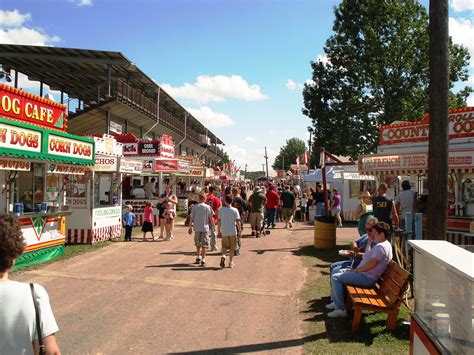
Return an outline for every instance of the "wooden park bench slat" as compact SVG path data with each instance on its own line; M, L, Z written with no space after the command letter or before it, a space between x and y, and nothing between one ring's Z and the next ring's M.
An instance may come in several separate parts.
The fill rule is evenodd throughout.
M345 286L348 294L347 301L348 308L354 307L354 317L352 325L352 330L357 332L360 322L363 309L364 310L388 314L386 327L388 331L395 328L400 305L409 282L409 278L410 274L393 261L391 261L382 275L373 288L366 288L350 285Z

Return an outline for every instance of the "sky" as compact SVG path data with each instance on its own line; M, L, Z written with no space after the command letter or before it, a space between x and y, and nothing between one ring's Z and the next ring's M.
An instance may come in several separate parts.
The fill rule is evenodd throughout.
M340 0L72 0L0 0L0 43L40 45L114 51L121 52L163 88L225 143L224 149L243 171L247 163L247 171L262 170L265 146L269 157L269 167L288 139L296 137L307 141L310 120L300 112L303 107L302 84L311 78L310 61L326 60L323 50L325 40L332 34L333 10ZM471 52L470 85L474 87L474 0L450 0L450 34L456 43L464 44ZM467 103L474 107L474 94ZM428 8L428 0L420 1Z

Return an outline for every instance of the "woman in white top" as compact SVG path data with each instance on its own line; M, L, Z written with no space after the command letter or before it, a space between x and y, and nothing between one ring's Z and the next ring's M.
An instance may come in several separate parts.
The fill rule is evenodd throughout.
M31 290L29 284L9 280L8 275L15 261L22 253L25 246L18 219L11 215L0 215L0 354L39 354L39 348L35 308ZM52 312L47 292L42 286L34 284L37 304L41 315L40 321L45 354L61 354L55 337L58 327Z

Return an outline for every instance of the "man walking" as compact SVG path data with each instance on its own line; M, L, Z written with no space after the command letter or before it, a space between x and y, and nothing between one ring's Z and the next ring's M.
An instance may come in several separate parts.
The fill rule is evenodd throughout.
M256 238L260 238L260 232L261 234L264 215L264 206L267 200L266 196L265 196L260 187L256 186L254 189L253 194L249 197L250 213L250 223L252 232L251 234L256 236Z
M397 208L398 215L401 219L401 223L402 227L405 227L405 213L411 213L411 218L414 219L414 215L416 211L417 203L417 191L411 190L411 186L409 180L404 180L401 185L403 190L396 196L395 201Z
M273 184L269 184L268 189L266 195L267 201L265 205L265 217L268 229L269 228L271 224L272 228L275 228L276 222L276 214L278 206L280 202L280 197L276 191L275 190L275 185Z
M294 194L290 189L288 185L287 186L286 184L285 189L280 198L281 199L283 219L285 223L285 227L283 228L288 228L288 227L292 228L293 217L294 211L296 207L296 199Z
M226 252L229 250L229 267L232 269L235 265L233 261L234 254L237 246L237 240L241 235L241 224L240 215L237 209L231 206L233 199L231 195L226 195L224 199L224 206L221 207L218 214L218 236L221 237L222 243L222 254L220 264L221 268L225 267Z
M206 250L209 246L209 232L210 228L214 228L213 211L205 202L207 196L202 192L199 196L199 203L193 206L191 211L190 222L188 232L191 236L194 228L195 233L194 238L196 249L196 259L195 264L199 264L202 266L206 265L205 257L206 255Z
M214 220L214 225L217 221L218 213L218 211L222 204L221 203L220 199L216 197L214 193L216 191L215 190L214 186L209 186L208 190L209 192L206 199L206 204L210 206L214 214L213 218ZM211 228L210 230L210 234L211 238L210 243L211 251L216 251L217 249L217 238L215 228Z

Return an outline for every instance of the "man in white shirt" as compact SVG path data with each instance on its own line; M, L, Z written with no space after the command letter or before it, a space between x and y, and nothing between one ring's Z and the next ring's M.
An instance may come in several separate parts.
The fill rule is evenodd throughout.
M144 187L146 199L154 199L156 196L156 182L155 178L151 178L145 185Z
M214 213L209 205L205 204L206 196L203 192L199 196L199 203L192 207L191 212L188 232L191 236L194 227L195 236L194 237L197 257L195 263L205 267L206 263L205 258L206 254L206 250L209 246L209 235L210 227L214 229L214 224L213 217Z
M224 201L225 205L221 207L218 213L218 237L222 237L222 255L220 264L221 268L225 268L225 256L228 248L229 250L229 259L230 257L229 267L233 268L235 265L233 261L234 254L237 246L237 238L241 236L242 227L240 220L240 214L238 210L231 206L233 199L232 195L226 195Z
M414 213L416 212L417 200L417 191L411 190L411 186L409 180L404 180L401 185L402 185L402 190L395 198L395 202L398 212L399 217L401 220L401 225L404 226L405 220L405 213L409 212L412 213L412 218L414 218Z

